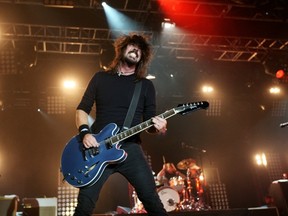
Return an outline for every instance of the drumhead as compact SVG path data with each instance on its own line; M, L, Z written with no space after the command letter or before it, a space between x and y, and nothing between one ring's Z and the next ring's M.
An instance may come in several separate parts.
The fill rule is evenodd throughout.
M169 187L168 187L165 186L158 189L158 194L162 203L163 203L165 210L168 212L172 211L176 209L178 204L180 203L180 197L177 191Z

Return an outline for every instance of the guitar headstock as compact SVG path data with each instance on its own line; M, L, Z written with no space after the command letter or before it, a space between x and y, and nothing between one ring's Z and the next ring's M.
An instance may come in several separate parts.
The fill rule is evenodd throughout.
M192 111L200 109L207 109L209 107L209 103L206 101L197 101L199 102L195 102L183 104L179 104L176 109L176 110L178 114L184 115Z

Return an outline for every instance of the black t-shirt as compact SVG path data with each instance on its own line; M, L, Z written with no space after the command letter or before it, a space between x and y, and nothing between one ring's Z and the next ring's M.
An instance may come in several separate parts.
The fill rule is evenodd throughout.
M92 132L97 133L101 131L106 124L113 123L117 124L120 129L124 122L134 91L136 81L136 77L134 74L126 76L114 74L107 72L100 71L92 77L77 108L82 110L89 114L94 104L96 105L96 119L92 126ZM152 81L143 78L141 79L142 85L140 96L133 120L131 126L137 125L144 121L145 121L156 115L155 89ZM140 142L140 135L138 134L126 140L129 141Z

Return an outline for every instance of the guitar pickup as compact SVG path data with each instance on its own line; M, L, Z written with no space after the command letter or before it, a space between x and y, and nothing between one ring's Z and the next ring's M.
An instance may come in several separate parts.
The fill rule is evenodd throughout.
M108 138L105 142L105 143L107 149L111 149L113 146L109 140Z
M98 155L100 152L98 147L93 147L89 149L90 156L93 156L91 157Z

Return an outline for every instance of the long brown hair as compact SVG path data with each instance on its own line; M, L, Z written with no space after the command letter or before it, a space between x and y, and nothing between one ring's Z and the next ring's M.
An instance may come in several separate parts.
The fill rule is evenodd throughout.
M141 49L142 55L140 60L136 67L135 73L138 79L142 78L146 75L148 67L149 64L152 58L152 50L151 46L148 42L148 38L144 35L142 35L134 33L130 33L129 35L124 35L115 40L114 45L115 52L115 56L108 68L108 70L112 72L112 73L116 73L117 72L117 68L122 60L123 60L123 53L128 44L133 44L137 45Z

